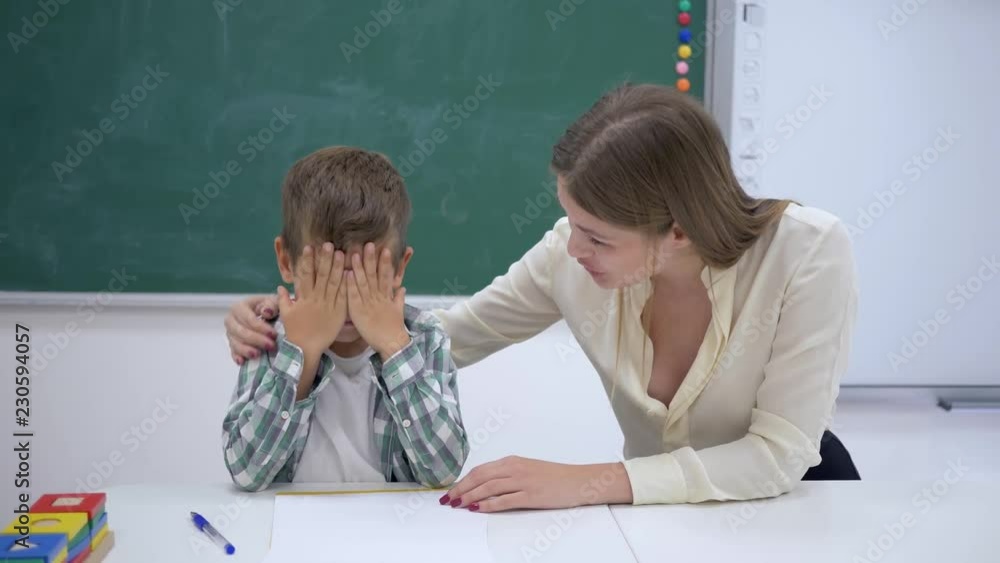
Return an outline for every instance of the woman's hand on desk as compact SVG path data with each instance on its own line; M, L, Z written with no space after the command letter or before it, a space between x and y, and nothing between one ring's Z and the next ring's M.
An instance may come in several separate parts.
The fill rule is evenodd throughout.
M453 507L487 513L519 509L555 509L598 504L623 504L632 502L631 486L623 464L615 463L584 465L564 464L511 456L476 467L464 478L455 484L441 500L441 504L449 504Z

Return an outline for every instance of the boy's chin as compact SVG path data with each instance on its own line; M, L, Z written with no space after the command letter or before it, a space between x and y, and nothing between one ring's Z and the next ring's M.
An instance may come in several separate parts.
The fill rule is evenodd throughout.
M354 325L345 325L336 338L334 342L341 343L350 343L358 341L361 337L360 333Z

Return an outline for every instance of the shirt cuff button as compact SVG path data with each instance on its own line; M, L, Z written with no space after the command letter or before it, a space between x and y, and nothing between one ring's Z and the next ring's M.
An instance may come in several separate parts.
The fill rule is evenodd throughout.
M405 419L404 421L403 419L402 425L404 428L408 428L411 426L411 422L409 419Z
M283 420L287 420L289 417L289 413L286 411L282 411L280 416Z

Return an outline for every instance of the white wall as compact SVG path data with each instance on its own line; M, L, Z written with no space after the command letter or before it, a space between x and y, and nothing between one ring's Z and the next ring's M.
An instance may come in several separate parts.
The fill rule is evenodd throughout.
M1000 86L998 32L1000 28L1000 4L994 0L859 0L838 3L827 0L715 0L720 19L731 6L749 2L767 5L759 28L737 26L740 37L719 44L731 48L735 64L722 57L715 67L714 83L723 89L735 81L729 107L714 96L715 112L733 124L731 142L737 169L754 195L791 198L835 213L851 226L859 269L861 294L855 346L846 382L903 385L1000 385L1000 270L1000 233L997 156L1000 152L1000 108L995 99ZM757 133L742 131L740 117L760 119ZM745 62L760 63L759 77L744 75ZM746 35L761 34L760 50L749 50ZM748 88L759 88L760 102L744 95Z
M229 482L221 454L221 420L238 371L229 357L222 322L226 310L218 307L173 309L117 305L113 302L90 319L91 306L48 307L0 306L0 363L11 376L3 391L4 451L11 452L14 444L14 323L30 327L33 357L40 358L49 342L64 348L31 375L31 494L33 499L45 492L76 491L80 482L102 489L112 485L147 482L170 483ZM566 462L595 462L619 459L623 439L595 372L573 343L565 325L557 325L530 342L506 350L462 372L459 385L465 422L475 449L466 469L487 460L514 454ZM17 492L14 487L15 456L9 453L3 459L0 513L10 514ZM59 336L69 322L77 323L76 336Z

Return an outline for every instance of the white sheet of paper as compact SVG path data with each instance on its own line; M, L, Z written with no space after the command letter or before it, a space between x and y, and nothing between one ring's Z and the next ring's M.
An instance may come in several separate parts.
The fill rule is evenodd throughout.
M440 563L494 563L490 554L487 537L487 515L439 505L438 500L442 492L409 492L314 495L276 495L275 500L271 547L266 563L307 561L319 563L363 563L414 561L434 561Z

